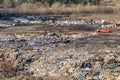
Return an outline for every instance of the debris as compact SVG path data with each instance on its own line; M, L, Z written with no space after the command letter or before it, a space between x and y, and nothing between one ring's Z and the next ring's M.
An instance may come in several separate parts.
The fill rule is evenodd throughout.
M102 29L97 32L105 33L109 33L112 32L108 29Z
M106 80L119 79L120 65L120 58L119 53L120 55L119 37L119 33L116 32L112 34L100 34L103 33L110 33L112 29L104 29L104 28L99 30L100 33L93 31L86 31L76 32L72 34L65 33L54 32L50 31L46 32L46 34L42 33L31 33L33 32L26 33L28 32L22 33L16 33L14 34L16 35L4 33L6 34L0 34L0 72L2 71L3 74L0 73L0 77L3 76L13 77L18 76L27 77L27 79L34 77L46 77L44 78L54 77L57 79L56 80L60 78L61 77L69 77L73 79L74 80ZM11 19L10 20L17 24L25 24L29 25L32 24L42 24L47 22L48 21L50 25L61 25L69 27L71 25L83 25L81 24L87 25L91 28L92 27L97 28L103 24L110 25L110 21L106 20L102 20L102 24L98 21L96 20L92 20L92 23L88 24L85 20L79 19L81 20L57 20L57 17L45 16L41 16L27 15L25 16L11 17ZM8 65L8 63L10 64L12 65ZM44 29L46 28L45 26ZM57 27L60 28L62 27Z
M81 25L86 24L87 26L87 24L84 20L76 21L71 21L65 20L67 21L55 21L55 24L58 25L68 25L66 26L73 25Z

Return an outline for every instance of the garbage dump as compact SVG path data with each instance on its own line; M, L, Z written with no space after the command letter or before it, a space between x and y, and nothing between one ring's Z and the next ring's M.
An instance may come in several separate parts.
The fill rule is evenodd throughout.
M59 16L42 16L42 15L41 16L37 16L37 15L23 15L23 16L14 15L14 16L7 16L7 17L1 16L0 20L9 21L13 22L14 24L8 25L8 24L1 24L1 26L12 27L12 26L19 26L19 25L43 24L45 21L54 20L55 21L58 20L58 18ZM14 25L15 24L15 25Z
M120 78L120 36L119 29L117 28L119 24L119 20L114 23L114 21L110 21L106 19L100 20L94 20L90 23L87 22L87 20L79 19L81 20L63 20L57 19L60 17L52 16L42 16L28 15L24 15L22 16L14 16L10 17L0 18L1 20L5 20L6 23L2 22L0 24L2 24L2 27L8 26L10 26L5 29L1 29L0 34L0 78L1 80L7 78L13 80L21 79L28 80L82 80L119 80ZM25 25L35 25L37 24L39 26L25 27L23 26ZM98 31L93 30L89 30L92 28L98 28ZM7 20L11 20L11 24L7 23L6 19ZM85 30L86 26L89 27L87 30ZM10 27L14 25L19 27ZM111 25L116 25L111 28L110 24ZM44 27L39 25L44 24ZM83 25L83 28L79 28L82 27L79 25ZM20 25L24 25L22 26L18 26ZM77 27L77 30L73 30L76 29Z
M4 23L0 23L0 27L10 27L26 25L38 25L42 24L51 25L55 25L56 27L56 25L60 26L58 25L63 26L70 26L75 25L77 26L82 25L91 27L100 28L100 27L103 28L118 28L116 27L120 25L120 21L118 20L113 20L101 19L103 20L92 19L89 21L84 19L72 20L63 20L62 21L61 16L53 16L37 15L26 15L18 16L20 15L15 15L13 16L5 16L7 17L1 16L0 20L7 21L11 21L12 23L13 24Z
M2 28L13 27L17 25L18 24L14 23L12 24L0 24L0 28Z
M64 20L66 21L57 21L55 22L57 26L58 25L68 25L66 26L73 25L79 25L86 24L87 26L87 22L83 21L85 20L82 20L78 21L80 20L74 21Z
M114 21L105 20L101 20L102 26L102 28L108 27L109 28L116 28L116 24L118 24Z
M70 80L98 80L117 79L119 80L120 64L120 60L119 56L120 52L120 46L119 38L118 40L119 35L113 35L114 39L109 36L102 36L102 34L95 32L84 32L80 34L70 34L72 35L53 33L48 33L44 35L34 34L14 34L16 35L2 34L0 37L0 78L18 76L16 77L21 77L25 79L31 79L31 77L36 77L36 79L40 77L43 78L49 78L54 77L54 79L59 79L66 78ZM34 36L37 35L38 37ZM7 67L7 69L4 68ZM30 77L27 76L32 76Z

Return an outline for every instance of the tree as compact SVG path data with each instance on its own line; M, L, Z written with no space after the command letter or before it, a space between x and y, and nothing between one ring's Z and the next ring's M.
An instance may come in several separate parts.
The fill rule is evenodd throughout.
M0 0L0 4L3 4L4 0Z
M8 7L8 6L15 7L18 5L22 4L23 3L30 3L35 4L33 3L39 2L44 3L42 4L49 3L51 5L55 2L59 2L63 4L71 4L72 3L77 4L81 4L85 5L89 4L94 5L99 5L100 4L100 0L0 0L0 4Z
M3 2L4 8L10 7L10 0L4 0Z
M47 0L47 1L51 6L53 4L55 0Z

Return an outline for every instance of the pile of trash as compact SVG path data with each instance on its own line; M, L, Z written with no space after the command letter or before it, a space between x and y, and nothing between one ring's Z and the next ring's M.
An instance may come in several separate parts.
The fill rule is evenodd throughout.
M100 20L94 19L87 20L83 19L73 20L63 20L62 21L61 16L54 16L38 15L24 15L22 16L16 15L12 16L0 16L0 20L3 21L11 21L12 23L13 24L6 23L8 24L0 23L0 27L9 27L28 25L42 25L40 24L52 25L57 26L55 25L60 26L58 25L63 26L73 26L71 25L75 26L79 26L82 25L90 27L96 27L100 28L98 27L107 28L112 28L110 27L115 28L117 28L118 25L120 25L120 21L116 20L111 20L113 21L105 19Z
M44 16L40 15L42 16L34 15L22 15L24 16L15 15L13 16L0 16L0 20L3 21L10 21L14 23L12 24L0 24L0 27L10 27L14 26L27 25L31 25L35 24L36 25L40 24L44 24L45 21L54 20L55 21L56 19L57 21L59 16Z
M87 21L86 23L85 20L80 19L82 20L71 21L67 20L63 21L64 20L60 21L56 21L55 24L58 25L68 25L66 26L75 25L84 25L82 24L86 25L85 24L87 25Z
M94 40L90 37L95 37L99 36L100 37L98 33L87 32L89 33L79 34L81 35L75 34L71 35L61 34L52 33L48 33L44 35L32 34L27 34L5 35L1 35L0 40L0 79L2 79L6 77L13 77L18 76L23 78L28 79L29 76L39 78L39 77L44 78L54 77L54 79L58 79L61 77L66 77L73 80L86 80L93 79L98 80L115 79L119 80L120 76L119 77L120 67L120 57L119 59L120 51L120 46L117 45L117 47L111 48L107 46L106 48L101 49L103 50L98 50L94 53L90 52L88 48L92 51L93 48L97 47L96 45L102 44L104 43L108 44L103 40L101 43L99 40L95 40L95 42L91 42ZM108 43L112 43L110 44L117 42L114 40L108 40ZM92 47L90 49L90 46L94 46ZM78 42L75 40L79 40Z

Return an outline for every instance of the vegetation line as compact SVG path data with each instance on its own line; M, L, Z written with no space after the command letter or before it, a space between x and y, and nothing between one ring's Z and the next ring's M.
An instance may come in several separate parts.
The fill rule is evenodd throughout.
M15 13L20 14L81 14L96 13L100 14L109 13L115 13L119 14L120 12L120 5L117 5L117 4L113 6L109 5L110 6L106 6L99 4L101 3L100 0L0 0L0 13L5 15L8 14L17 14Z

